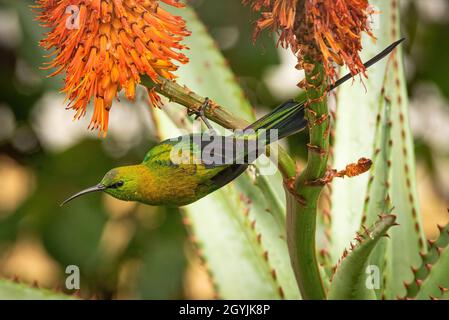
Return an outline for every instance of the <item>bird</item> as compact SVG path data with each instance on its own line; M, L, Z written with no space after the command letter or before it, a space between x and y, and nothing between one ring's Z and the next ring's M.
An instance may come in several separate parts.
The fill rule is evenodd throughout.
M228 184L246 171L249 166L259 156L267 151L267 146L274 142L295 134L305 129L308 124L306 118L305 101L298 102L291 100L284 103L243 130L228 136L223 136L216 133L205 116L205 110L209 107L210 101L207 97L197 115L210 130L205 133L198 133L186 135L163 141L150 149L140 164L114 168L105 174L100 183L74 194L62 203L61 206L81 196L95 192L104 192L117 199L125 201L132 201L154 206L181 207L195 202ZM388 55L405 39L400 39L364 64L368 68ZM329 86L328 92L333 90L355 75L348 74Z

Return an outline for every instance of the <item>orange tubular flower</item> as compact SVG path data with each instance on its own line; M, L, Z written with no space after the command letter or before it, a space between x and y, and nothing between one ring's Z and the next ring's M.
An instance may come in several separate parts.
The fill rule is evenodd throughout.
M140 83L140 77L145 74L157 83L160 76L170 80L175 78L172 72L178 68L173 62L188 63L188 58L178 51L186 48L179 43L190 34L186 29L185 22L181 17L174 16L159 6L160 1L175 7L184 7L176 0L38 0L36 7L39 11L38 19L43 26L50 29L40 44L47 50L55 50L50 56L55 56L47 68L57 68L51 76L62 73L66 74L64 91L69 101L67 108L75 110L74 120L84 116L89 102L93 100L94 112L89 127L106 135L108 126L109 113L114 99L120 90L124 89L127 99L131 100L135 98L136 84ZM150 101L158 104L161 100L154 91L149 91Z
M325 70L331 81L336 78L335 65L347 65L354 75L360 72L366 76L364 66L358 53L362 50L361 33L365 32L374 38L369 26L369 18L373 11L369 5L368 0L243 0L244 4L252 1L252 8L257 11L261 11L262 16L256 24L255 37L264 29L269 28L280 35L279 43L284 47L290 47L298 57L300 67L302 63L302 57L307 56L323 63Z

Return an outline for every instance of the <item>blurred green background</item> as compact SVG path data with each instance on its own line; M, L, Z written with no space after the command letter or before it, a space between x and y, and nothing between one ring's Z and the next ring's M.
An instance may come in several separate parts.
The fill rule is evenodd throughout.
M156 141L148 111L143 103L130 104L124 101L114 104L108 138L103 140L87 130L89 115L82 121L72 123L70 112L64 110L64 96L58 93L62 78L46 79L48 72L38 69L46 60L38 44L43 32L35 21L29 7L32 1L0 0L0 277L14 277L49 288L63 287L66 266L73 264L81 268L82 297L163 299L172 298L213 298L214 294L207 274L191 246L178 210L145 206L120 202L105 195L92 195L61 209L58 204L72 193L96 183L109 168L140 162L146 152ZM449 0L410 0L402 1L404 33L408 40L406 44L406 65L411 101L410 109L418 162L418 182L425 229L429 239L436 234L436 223L443 224L449 220L446 209L449 205L449 69ZM274 39L264 34L254 46L252 42L252 29L256 16L238 0L191 0L191 5L197 10L225 56L249 99L260 114L298 93L295 85L302 75L294 71L295 59L288 51L273 48ZM301 135L289 141L289 146L299 159L304 157L305 136Z

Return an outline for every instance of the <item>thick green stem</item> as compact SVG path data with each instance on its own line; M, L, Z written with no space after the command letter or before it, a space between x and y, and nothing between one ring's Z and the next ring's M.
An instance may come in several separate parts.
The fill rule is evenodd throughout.
M329 132L330 124L327 103L327 84L322 65L310 62L305 64L306 78L306 91L308 103L307 111L310 139L307 166L294 183L287 183L287 233L288 243L292 264L301 294L304 299L325 299L325 294L317 261L315 239L317 210L319 197L325 183L323 179L326 173L329 150Z
M205 101L205 97L198 95L188 88L180 85L175 82L159 77L160 83L156 84L147 78L142 78L142 84L149 88L149 89L154 88L157 92L166 97L170 100L184 106L189 110L193 112L198 112ZM248 122L233 115L224 108L213 101L211 101L211 106L205 110L205 116L223 127L227 129L241 129L246 127L250 124ZM285 179L286 179L296 176L296 166L295 162L281 146L278 146L278 151L276 155L278 158L278 166L281 173Z

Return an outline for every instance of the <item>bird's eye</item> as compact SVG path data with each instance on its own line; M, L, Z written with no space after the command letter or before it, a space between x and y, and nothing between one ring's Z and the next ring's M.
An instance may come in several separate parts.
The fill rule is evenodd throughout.
M116 187L121 187L125 184L124 183L123 181L119 181L116 183Z
M108 188L115 189L123 186L124 185L124 181L121 180L109 186Z

